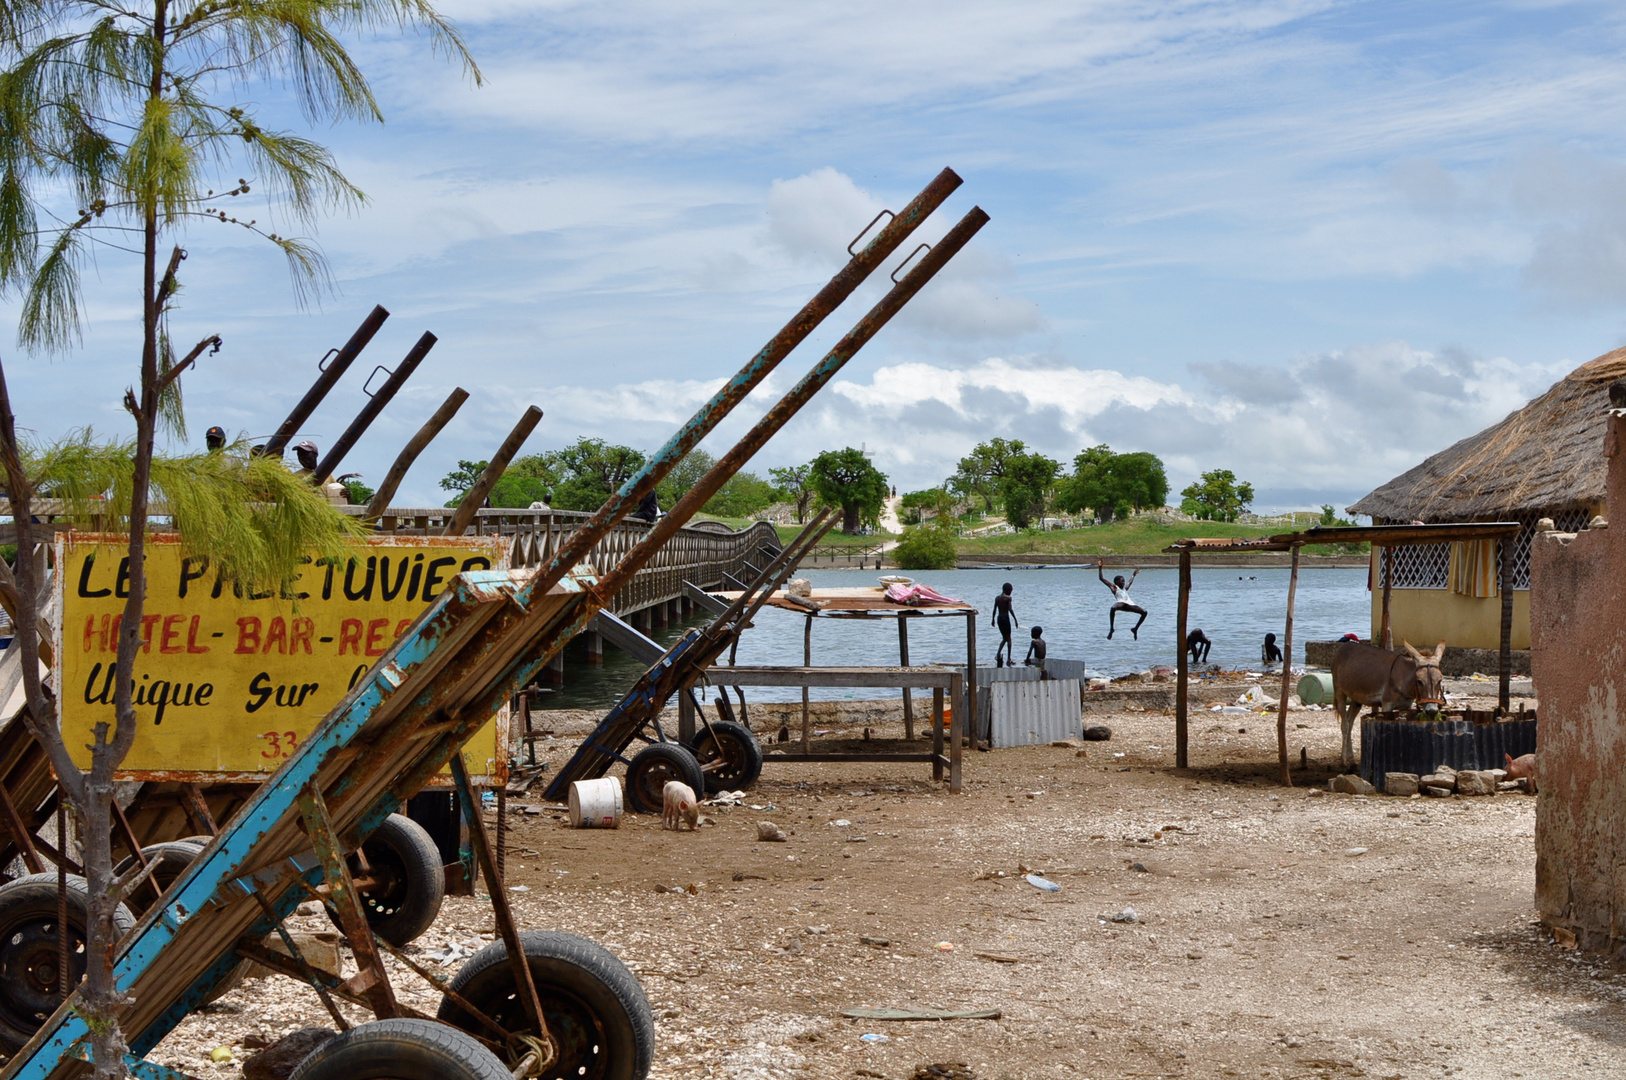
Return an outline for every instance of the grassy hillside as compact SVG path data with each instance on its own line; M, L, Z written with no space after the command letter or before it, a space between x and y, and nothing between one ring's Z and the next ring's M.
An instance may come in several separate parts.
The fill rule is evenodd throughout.
M1178 540L1191 537L1218 538L1251 538L1289 531L1287 526L1256 526L1210 522L1181 522L1161 524L1149 518L1138 518L1080 529L1033 533L1023 533L985 538L959 540L957 550L963 556L991 557L1026 554L1085 555L1156 554ZM1307 548L1308 553L1332 554L1320 548ZM1300 528L1309 527L1307 520Z

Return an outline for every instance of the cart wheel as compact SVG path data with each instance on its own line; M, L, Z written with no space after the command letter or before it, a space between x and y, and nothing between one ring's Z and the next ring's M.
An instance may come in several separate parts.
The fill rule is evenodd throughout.
M0 886L0 1047L8 1054L20 1049L60 1004L58 902L57 873L51 872L24 876ZM76 986L85 972L84 943L88 904L85 880L75 874L66 878L69 940L74 953L69 957L69 984ZM115 911L115 926L120 937L134 926L136 920L128 908L121 904Z
M482 1080L511 1080L511 1074L494 1053L469 1034L445 1024L405 1017L362 1024L330 1039L306 1056L295 1068L289 1080Z
M763 753L754 733L742 724L730 721L718 721L698 730L690 745L693 754L703 766L706 794L748 789L759 779L763 764ZM715 761L717 765L713 770L704 767Z
M148 879L156 884L160 892L167 891L206 846L207 838L188 838L182 840L153 844L142 848L141 853L145 862L158 864ZM153 902L153 892L145 884L136 889L129 901L138 915L144 914ZM133 856L120 861L115 868L115 873L122 876L135 867L136 862Z
M628 765L625 785L628 798L634 811L641 813L658 813L662 810L665 784L670 781L680 781L704 796L704 775L693 753L680 744L671 741L650 744L635 754Z
M552 931L528 931L520 935L548 1029L560 1049L560 1058L542 1075L545 1080L644 1080L651 1066L654 1047L654 1020L641 986L619 959L596 943L574 935ZM504 945L500 940L480 950L462 966L449 988L511 1033L530 1032L524 1006L518 995ZM473 1018L449 999L443 999L436 1018L469 1031L483 1030Z
M392 814L362 843L361 852L368 864L365 872L355 854L347 856L351 875L371 882L358 890L373 934L399 947L407 945L428 929L439 913L445 894L445 877L438 849L432 837L422 826L401 814Z

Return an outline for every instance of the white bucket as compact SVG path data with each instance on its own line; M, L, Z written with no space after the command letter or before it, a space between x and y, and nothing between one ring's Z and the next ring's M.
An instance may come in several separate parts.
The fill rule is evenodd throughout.
M572 827L579 828L618 828L623 809L621 781L614 776L597 779L576 781L571 784L568 798L569 816Z

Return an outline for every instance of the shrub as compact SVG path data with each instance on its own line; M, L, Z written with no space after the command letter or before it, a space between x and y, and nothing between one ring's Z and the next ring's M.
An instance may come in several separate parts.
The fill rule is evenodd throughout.
M957 556L954 536L949 530L933 526L918 526L905 529L902 538L891 553L893 559L902 569L917 570L952 569L956 566Z

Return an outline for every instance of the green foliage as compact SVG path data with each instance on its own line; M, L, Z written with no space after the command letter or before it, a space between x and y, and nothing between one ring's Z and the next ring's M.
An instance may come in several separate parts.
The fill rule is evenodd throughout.
M811 464L793 466L780 468L770 468L769 473L771 479L777 488L777 497L794 505L797 523L802 525L806 521L813 491L810 485Z
M354 478L343 482L349 504L365 506L369 503L375 493L375 489Z
M950 491L964 498L982 498L986 512L993 512L995 500L1000 494L1000 485L1011 459L1026 452L1023 440L1008 440L997 437L987 442L978 444L969 455L960 460L955 474L947 480L946 485Z
M948 518L940 517L932 524L911 527L904 530L902 537L891 553L892 559L902 568L912 570L954 569L957 564L956 538Z
M1254 497L1254 490L1251 483L1237 481L1234 471L1221 469L1202 473L1200 479L1182 490L1182 511L1199 519L1232 522L1250 505Z
M703 507L704 513L720 517L748 518L772 505L776 500L778 494L775 487L750 471L742 470L729 479Z
M262 589L287 582L310 557L347 559L349 541L365 532L357 520L336 512L310 484L275 458L250 456L241 443L222 452L153 457L150 495L159 512L169 517L188 556L205 557L227 577ZM84 520L95 517L102 531L128 531L134 475L134 441L98 441L87 428L46 447L23 446L22 465L38 490L64 502L67 516Z
M1005 510L1008 523L1016 528L1026 528L1037 518L1042 517L1050 492L1060 468L1059 463L1038 453L1017 453L1009 456L1004 463L998 491Z
M943 487L935 487L904 494L900 499L900 505L905 508L915 508L936 510L943 501L950 497Z
M473 487L489 463L483 460L477 461L459 460L457 468L451 471L438 482L442 489L453 492L456 497L446 504L454 507L466 492Z
M1169 486L1163 463L1156 455L1144 452L1119 454L1102 444L1083 451L1075 457L1073 473L1059 484L1057 490L1057 506L1073 514L1089 508L1102 522L1126 516L1130 511L1162 507L1167 499Z
M318 142L262 124L256 111L267 84L288 86L312 122L382 119L368 82L341 42L349 36L388 26L425 32L475 79L480 78L456 30L425 0L280 0L274 3L201 3L155 0L112 6L98 0L68 0L49 4L8 5L0 28L0 261L0 290L21 292L19 339L30 348L64 350L78 335L81 302L80 269L97 254L129 249L130 230L154 229L144 254L153 258L157 235L209 219L263 236L283 252L298 292L326 284L321 253L307 240L269 230L273 212L298 228L326 209L354 210L366 197L342 175L329 151ZM78 212L58 218L45 205L68 191ZM271 197L253 218L247 195L262 186ZM155 335L146 344L162 350Z
M603 440L582 437L563 449L542 455L560 478L554 493L553 506L558 509L588 511L596 510L645 464L644 453L629 447L607 443Z
M716 463L715 457L704 449L696 448L688 453L656 488L661 509L668 511L703 478ZM719 511L706 510L707 513L723 513Z
M818 455L811 464L808 483L823 505L840 507L843 513L843 532L849 534L858 533L861 524L878 525L880 510L888 493L887 479L860 450L849 447L838 451L827 451Z

